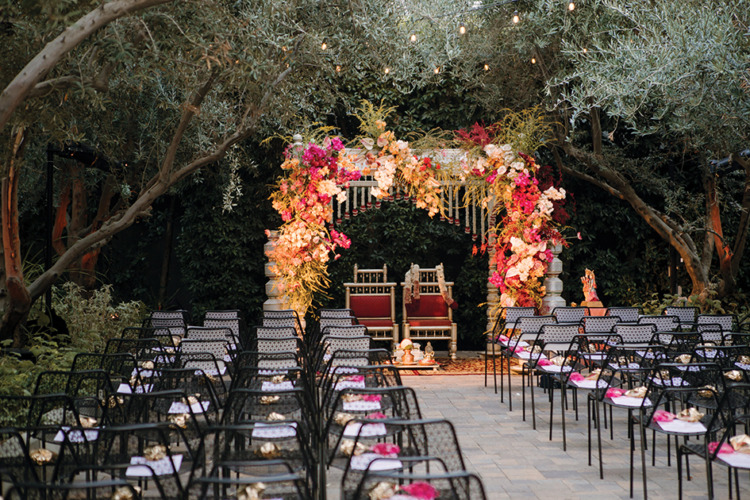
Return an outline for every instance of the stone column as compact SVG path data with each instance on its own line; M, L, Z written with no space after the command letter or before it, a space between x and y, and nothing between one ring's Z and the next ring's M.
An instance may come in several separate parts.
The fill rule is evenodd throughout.
M269 279L264 288L268 299L263 303L263 311L270 311L286 309L283 294L279 289L277 279L278 275L275 270L275 262L270 260L265 265L265 276ZM271 230L268 240L264 246L264 250L266 254L274 249L275 244L279 235L277 230Z
M560 296L563 289L563 284L559 277L562 271L562 262L558 257L562 250L562 244L552 245L550 249L553 255L553 259L549 264L547 274L544 283L546 294L542 301L542 314L549 314L557 307L562 307L566 306L566 301Z

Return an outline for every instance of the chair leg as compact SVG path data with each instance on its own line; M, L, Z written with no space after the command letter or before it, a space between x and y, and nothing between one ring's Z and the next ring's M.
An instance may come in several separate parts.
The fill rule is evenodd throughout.
M643 424L643 420L645 419L645 415L642 412L639 420L639 424L641 443L641 457L642 475L643 497L644 500L647 500L647 482L646 459L645 452L646 430Z
M554 388L552 384L549 384L550 406L550 421L549 436L549 440L552 441L552 434L554 410Z
M598 449L599 461L599 465L600 479L604 480L603 469L602 446L601 432L600 417L599 400L595 398L595 423L597 430ZM605 410L605 416L606 414L606 408Z
M567 452L566 433L565 407L562 400L561 403L561 412L562 428L563 446L563 450ZM566 391L564 387L561 387L561 399L565 400L565 395L567 391Z
M706 452L706 470L708 497L709 500L713 500L714 496L713 485L713 477L712 464L710 456L710 453Z
M513 411L512 404L512 394L511 373L511 359L509 356L508 361L508 373L507 377L508 389L509 409L509 413Z
M634 495L634 451L635 447L634 440L633 418L632 417L630 409L628 412L628 431L630 447L630 471L629 478L630 482L629 495L632 499Z
M678 448L676 454L677 464L678 486L678 500L682 500L683 496L682 468L682 453L680 448Z
M591 398L587 398L587 432L588 444L587 448L588 456L588 465L591 466L592 464L592 434L591 429L592 423L593 413L591 408L592 402Z
M526 376L525 366L522 366L521 377L522 375L522 384L521 382L522 389L521 393L522 397L522 420L526 422L525 401Z
M485 354L484 375L484 386L487 387L488 364L488 354L487 343L487 339L485 339Z
M533 378L533 374L530 374L530 390L531 400L532 422L532 426L534 430L536 430L535 407L534 385L535 385Z
M496 346L494 342L493 343L492 359L493 365L493 371L494 391L496 395L498 391L497 379L496 358ZM485 385L486 387L486 382Z

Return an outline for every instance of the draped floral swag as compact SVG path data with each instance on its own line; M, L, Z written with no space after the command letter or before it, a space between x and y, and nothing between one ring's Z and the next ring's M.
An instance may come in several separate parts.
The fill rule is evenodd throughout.
M349 248L351 241L342 233L332 228L333 202L344 203L349 183L367 175L378 183L370 192L377 201L386 198L395 189L402 191L420 208L426 209L431 217L445 210L446 191L462 186L465 200L476 200L484 207L491 207L494 223L489 227L493 273L488 280L501 292L499 306L538 306L545 293L542 281L552 257L552 244L566 244L553 215L565 198L565 190L551 185L542 190L537 175L539 168L534 159L521 150L533 151L542 143L534 138L544 136L545 124L537 117L533 124L528 116L514 116L504 123L487 127L475 126L471 132L459 133L457 143L462 152L459 160L446 160L445 149L432 147L420 149L387 130L386 118L391 110L365 103L359 115L363 136L358 139L359 149L346 149L340 137L321 136L286 148L282 165L284 173L270 199L283 220L276 245L268 254L289 307L303 313L311 306L316 294L325 293L328 283L327 265L331 258L337 259L339 248ZM507 139L522 138L517 145Z

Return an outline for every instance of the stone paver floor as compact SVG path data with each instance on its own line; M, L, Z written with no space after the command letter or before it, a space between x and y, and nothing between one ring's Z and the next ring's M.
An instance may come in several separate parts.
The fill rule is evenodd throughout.
M522 421L520 386L520 376L514 376L514 411L509 413L507 401L502 404L491 386L484 388L484 375L434 376L403 376L404 384L415 388L424 418L446 418L452 421L457 432L468 470L481 475L489 500L528 499L553 500L590 498L600 500L629 498L629 456L625 411L614 411L614 441L609 440L608 430L603 436L604 480L599 480L595 434L592 467L587 465L587 430L585 397L579 397L580 420L575 421L572 405L566 414L568 450L563 452L559 408L559 392L556 391L554 438L549 441L549 406L547 395L535 389L536 400L537 430L533 430L530 418L530 405L527 398L527 422ZM677 499L678 481L672 445L672 467L667 466L666 438L657 435L656 467L651 466L651 449L647 451L648 492L650 499ZM705 463L692 456L691 463L692 482L684 481L684 499L707 498ZM715 498L728 498L726 468L714 466ZM636 455L635 498L643 498L639 449L636 440ZM338 474L332 473L329 477L329 500L338 498ZM740 487L743 494L750 495L750 482L746 473L740 475Z
M572 406L566 413L568 451L563 453L559 406L559 392L555 391L556 398L553 440L549 441L549 405L547 395L535 388L537 431L532 428L527 388L527 422L522 421L520 376L513 376L514 398L513 412L509 412L507 400L502 404L491 386L484 388L484 375L462 376L403 376L404 384L416 389L423 414L427 418L447 418L454 422L468 469L481 475L489 499L532 498L547 500L593 498L599 500L629 498L629 452L625 411L614 411L614 441L609 440L608 432L603 435L604 480L599 479L596 449L592 458L592 466L588 467L586 406L585 397L579 397L580 420L575 421ZM674 458L671 467L666 466L666 439L657 435L657 452L656 467L651 467L650 448L647 453L648 494L652 498L677 498L677 473ZM684 482L684 498L707 498L705 463L693 457L691 461L692 482ZM720 499L728 497L726 468L714 466L715 496ZM639 449L637 440L635 498L643 498ZM741 479L740 487L750 490L750 483L746 474Z

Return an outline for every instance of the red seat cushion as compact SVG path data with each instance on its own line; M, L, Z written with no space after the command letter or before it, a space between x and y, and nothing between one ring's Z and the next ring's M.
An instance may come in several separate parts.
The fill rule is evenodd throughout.
M441 295L421 295L420 299L406 305L406 309L408 317L429 318L448 318L448 307ZM410 318L410 323L413 323Z
M352 295L350 298L350 307L357 318L391 318L391 304L390 295Z
M452 326L451 321L446 319L419 319L415 320L413 319L409 319L409 323L411 327L448 327Z
M358 320L360 324L367 326L368 328L375 327L384 327L393 328L393 322L389 319L365 319L359 318Z

